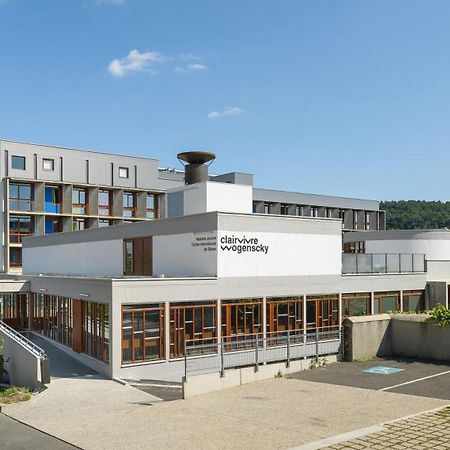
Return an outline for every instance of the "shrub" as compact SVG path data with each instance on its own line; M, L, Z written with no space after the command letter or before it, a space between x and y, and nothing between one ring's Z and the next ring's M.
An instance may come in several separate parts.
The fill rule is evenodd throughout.
M31 396L31 392L30 388L13 386L8 388L0 388L0 403L8 404L26 401L30 400Z
M429 311L430 318L427 320L435 322L438 326L443 327L450 325L450 309L445 307L443 305L439 305Z

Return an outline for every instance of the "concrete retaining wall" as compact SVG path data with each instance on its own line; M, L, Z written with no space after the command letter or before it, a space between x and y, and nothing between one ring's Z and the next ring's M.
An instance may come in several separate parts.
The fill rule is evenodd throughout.
M400 314L388 315L382 315L347 318L344 322L344 359L349 362L363 357L376 356L398 356L440 361L450 361L450 327L439 327L435 323L426 321L429 316L425 314L404 315Z
M292 361L288 369L285 363L279 363L263 365L259 366L259 369L256 373L254 367L247 367L243 368L226 370L224 377L220 377L220 373L211 373L191 376L183 384L184 399L220 390L227 388L241 385L272 378L280 372L284 375L304 370L309 369L310 359ZM337 355L325 356L325 358L329 364L337 361Z
M382 356L391 354L391 330L390 323L391 317L387 314L380 315L353 317L345 319L343 324L344 328L344 360L351 361L368 356Z
M450 361L450 326L444 327L440 327L431 322L425 322L427 315L398 315L391 318L392 354L396 356L401 356L440 361Z
M6 362L4 367L7 371L11 385L28 387L34 390L41 390L45 388L44 382L46 381L43 377L41 363L41 359L31 352L20 343L15 340L1 330L0 331L0 337L4 342L4 349L3 354Z

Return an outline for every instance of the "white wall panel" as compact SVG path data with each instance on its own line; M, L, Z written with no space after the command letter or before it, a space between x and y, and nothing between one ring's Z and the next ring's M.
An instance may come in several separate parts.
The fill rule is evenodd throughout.
M366 240L366 253L410 253L425 254L427 260L450 260L450 240L416 239L401 239L396 240Z
M276 233L230 232L220 230L218 237L218 275L226 277L275 276L316 275L341 275L341 235L299 234ZM237 238L242 240L235 243L228 243L229 238Z
M79 243L27 248L23 248L23 274L37 274L42 273L46 274L65 275L114 276L123 276L123 240L112 240L108 241L85 242Z

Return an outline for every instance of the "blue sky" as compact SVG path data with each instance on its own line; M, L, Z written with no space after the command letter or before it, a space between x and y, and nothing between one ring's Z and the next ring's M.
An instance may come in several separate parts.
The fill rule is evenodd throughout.
M450 2L446 0L340 0L21 0L0 0L0 134L1 138L160 158L161 166L178 167L175 153L193 148L216 152L218 158L210 170L216 173L234 170L255 173L255 186L262 187L365 198L449 200L450 136Z

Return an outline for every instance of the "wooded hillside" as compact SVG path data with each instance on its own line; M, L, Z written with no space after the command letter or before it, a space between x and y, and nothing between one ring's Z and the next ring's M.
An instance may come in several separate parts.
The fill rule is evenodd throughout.
M387 229L423 229L450 228L450 201L445 202L437 201L411 201L388 201L380 203L380 208L386 211L386 215Z

